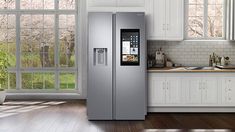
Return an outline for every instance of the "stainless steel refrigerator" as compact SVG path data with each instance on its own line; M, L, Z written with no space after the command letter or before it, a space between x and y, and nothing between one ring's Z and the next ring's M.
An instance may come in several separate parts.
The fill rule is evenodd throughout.
M121 13L97 13L93 12L88 14L89 24L88 57L89 60L88 75L87 108L89 120L145 120L147 99L146 92L147 89L146 84L146 51L145 28L145 16L143 12Z

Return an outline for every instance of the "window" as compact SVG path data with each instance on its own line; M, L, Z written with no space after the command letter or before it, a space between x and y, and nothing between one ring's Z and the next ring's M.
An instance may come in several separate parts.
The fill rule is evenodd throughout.
M225 1L223 0L188 0L186 4L187 9L186 26L187 24L186 31L186 37L190 39L221 39L225 37L225 30L224 32L225 22L224 20L225 14L224 15L225 9Z
M2 87L17 91L47 91L58 92L58 91L75 92L79 91L77 81L78 77L78 64L77 60L78 54L77 34L78 30L77 28L78 12L78 0L0 0L0 50L7 53L10 66L8 69L9 74L6 78L6 82Z

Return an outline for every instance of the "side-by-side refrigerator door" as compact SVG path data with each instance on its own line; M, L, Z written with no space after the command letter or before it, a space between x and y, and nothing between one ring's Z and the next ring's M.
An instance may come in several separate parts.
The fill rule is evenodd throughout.
M87 98L87 102L88 120L112 120L112 13L89 13L89 37L88 42L89 40L88 51L89 60L88 75L88 85Z
M144 120L146 113L146 52L145 29L145 17L144 13L117 13L116 16L116 78L115 97L115 101L114 111L116 120Z

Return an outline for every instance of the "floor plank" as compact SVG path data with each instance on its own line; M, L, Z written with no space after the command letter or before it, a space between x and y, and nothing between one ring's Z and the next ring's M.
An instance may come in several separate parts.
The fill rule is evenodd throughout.
M189 114L183 113L149 113L145 121L88 121L86 113L86 102L82 100L77 101L10 101L0 106L0 132L134 132L151 130L158 129L182 129L182 131L188 131L192 129L228 129L230 130L235 129L235 114L206 114L201 113L199 114L193 113Z

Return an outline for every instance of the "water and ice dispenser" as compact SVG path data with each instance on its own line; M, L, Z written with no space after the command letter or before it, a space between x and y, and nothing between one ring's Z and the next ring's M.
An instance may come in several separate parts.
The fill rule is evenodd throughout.
M106 66L107 64L107 48L94 48L94 65L97 66Z

